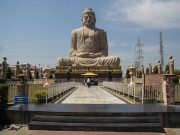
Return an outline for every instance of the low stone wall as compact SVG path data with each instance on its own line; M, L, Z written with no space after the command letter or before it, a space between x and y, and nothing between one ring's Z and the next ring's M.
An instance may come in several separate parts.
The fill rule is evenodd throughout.
M163 75L155 74L151 74L153 75L145 75L145 78L142 78L142 83L144 83L144 80L146 85L154 84L155 85L164 83L163 82Z

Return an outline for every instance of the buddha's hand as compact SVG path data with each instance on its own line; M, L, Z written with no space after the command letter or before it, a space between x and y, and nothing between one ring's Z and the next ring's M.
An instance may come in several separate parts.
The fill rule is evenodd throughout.
M77 52L75 56L77 57L86 58L93 58L102 57L102 53L100 52L96 53L82 52L78 52L78 54Z
M77 54L76 52L76 57L78 57L87 58L89 54L88 52L78 52Z
M93 58L102 57L102 53L100 52L96 53L89 53L89 57Z

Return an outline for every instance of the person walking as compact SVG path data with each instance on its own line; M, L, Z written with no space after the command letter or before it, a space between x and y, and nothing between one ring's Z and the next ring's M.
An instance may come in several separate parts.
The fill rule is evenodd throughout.
M87 86L90 87L91 83L91 82L90 78L87 78Z

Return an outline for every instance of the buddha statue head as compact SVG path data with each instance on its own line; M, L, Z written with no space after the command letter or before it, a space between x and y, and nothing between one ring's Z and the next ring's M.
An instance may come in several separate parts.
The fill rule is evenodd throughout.
M95 28L96 19L94 11L90 8L85 8L85 9L82 14L82 20L81 18L82 26L85 26L91 28Z

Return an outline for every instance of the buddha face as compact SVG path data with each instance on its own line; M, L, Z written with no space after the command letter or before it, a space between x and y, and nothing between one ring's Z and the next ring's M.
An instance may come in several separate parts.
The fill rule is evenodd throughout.
M94 28L95 26L96 18L95 20L95 15L91 13L85 13L82 18L82 25L85 26L89 27L90 28Z

